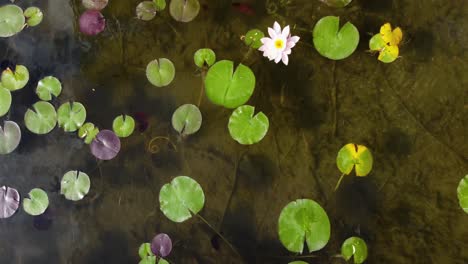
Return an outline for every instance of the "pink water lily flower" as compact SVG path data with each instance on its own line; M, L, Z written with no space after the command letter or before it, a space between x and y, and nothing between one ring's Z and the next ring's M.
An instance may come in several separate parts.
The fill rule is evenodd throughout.
M288 55L291 54L291 50L296 44L300 38L297 36L291 36L290 31L290 27L288 26L281 30L281 28L278 22L274 22L273 28L268 28L268 31L270 38L266 37L262 38L261 41L264 44L258 49L263 52L263 56L268 58L270 61L274 60L277 64L280 60L286 65L288 65Z

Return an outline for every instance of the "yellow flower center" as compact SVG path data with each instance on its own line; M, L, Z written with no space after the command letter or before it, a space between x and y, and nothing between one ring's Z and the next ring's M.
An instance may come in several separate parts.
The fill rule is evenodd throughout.
M284 43L281 39L277 39L274 43L275 47L278 49L279 49L283 48L284 44Z

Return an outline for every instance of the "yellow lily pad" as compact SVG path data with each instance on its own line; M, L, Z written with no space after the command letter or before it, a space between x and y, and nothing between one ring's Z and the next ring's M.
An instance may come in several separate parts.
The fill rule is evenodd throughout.
M342 173L346 175L350 174L353 168L355 168L356 176L367 176L370 172L372 170L373 160L372 154L368 148L362 145L358 145L353 143L349 143L340 149L337 156L337 164L338 168Z

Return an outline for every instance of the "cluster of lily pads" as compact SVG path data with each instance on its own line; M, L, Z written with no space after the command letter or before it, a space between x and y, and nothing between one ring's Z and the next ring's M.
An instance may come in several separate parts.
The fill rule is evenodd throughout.
M200 5L198 0L171 0L169 6L169 12L172 17L177 21L182 22L189 22L196 18L200 10ZM138 19L145 21L151 20L156 16L157 12L163 11L166 7L166 0L153 0L151 1L144 1L139 3L136 8L136 15Z
M15 35L23 30L26 26L33 27L38 25L42 22L43 14L41 10L37 7L29 7L24 10L20 7L14 4L11 4L0 7L0 37L10 37Z
M139 264L168 264L169 262L163 258L166 257L171 253L172 249L172 240L168 235L164 233L160 233L155 236L150 243L143 243L139 248L138 252L141 259Z

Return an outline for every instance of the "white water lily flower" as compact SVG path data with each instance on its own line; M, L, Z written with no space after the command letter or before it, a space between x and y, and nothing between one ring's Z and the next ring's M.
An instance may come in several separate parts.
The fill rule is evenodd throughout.
M261 41L264 44L258 49L263 52L263 56L268 58L270 61L274 60L277 64L280 60L286 65L288 65L288 55L291 54L291 50L296 44L300 38L297 36L291 36L290 32L290 28L288 25L281 30L280 26L276 20L272 28L268 28L268 31L270 38L266 37L262 38Z

